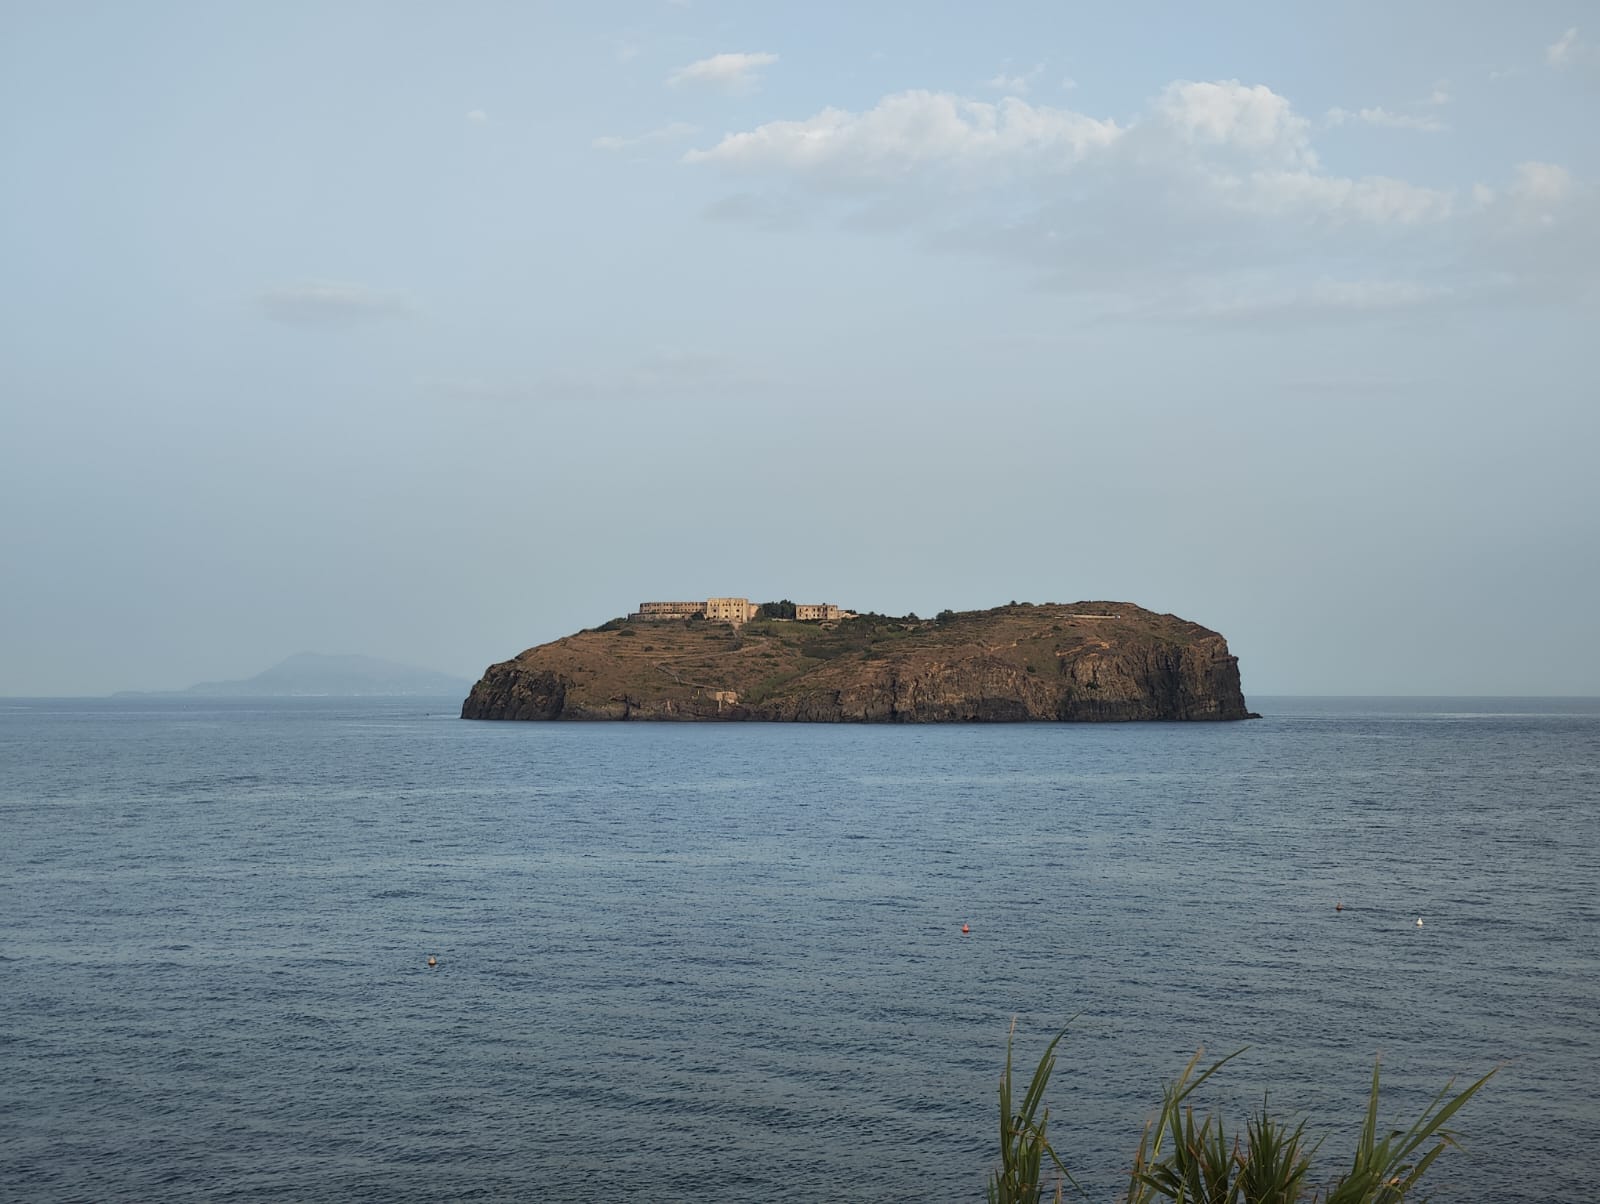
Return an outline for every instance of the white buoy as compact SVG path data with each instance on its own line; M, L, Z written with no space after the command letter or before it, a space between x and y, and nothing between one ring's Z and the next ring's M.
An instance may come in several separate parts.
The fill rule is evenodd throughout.
M1424 926L1423 918L1418 917L1416 921L1416 926L1420 928Z

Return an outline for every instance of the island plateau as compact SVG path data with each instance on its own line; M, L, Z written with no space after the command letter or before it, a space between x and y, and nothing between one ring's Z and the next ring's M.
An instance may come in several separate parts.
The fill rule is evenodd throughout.
M829 605L749 604L743 599L713 599L706 603L644 603L635 614L533 648L488 668L462 705L463 719L845 722L893 723L1175 720L1235 720L1255 717L1245 706L1237 663L1223 636L1198 624L1121 602L1007 605L984 611L942 612L934 619L857 614Z

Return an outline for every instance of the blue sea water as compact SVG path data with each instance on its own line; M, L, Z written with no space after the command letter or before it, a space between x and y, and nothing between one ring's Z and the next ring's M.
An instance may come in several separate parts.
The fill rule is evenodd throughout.
M1240 724L930 727L495 724L458 721L455 701L0 701L0 1198L31 1201L98 1200L979 1200L995 1153L996 1084L1013 1015L1022 1068L1071 1019L1051 1091L1051 1134L1093 1200L1111 1200L1164 1081L1201 1045L1214 1057L1248 1046L1201 1097L1239 1122L1262 1100L1325 1137L1318 1165L1332 1171L1351 1150L1377 1053L1383 1053L1385 1120L1408 1124L1445 1082L1500 1071L1457 1119L1463 1142L1430 1176L1439 1200L1588 1200L1600 1170L1600 700L1252 700L1266 718Z

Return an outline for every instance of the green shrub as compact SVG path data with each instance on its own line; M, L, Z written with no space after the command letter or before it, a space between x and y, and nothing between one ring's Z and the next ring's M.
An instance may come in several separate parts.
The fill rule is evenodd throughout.
M1309 1143L1304 1119L1293 1128L1270 1117L1266 1103L1230 1141L1221 1118L1210 1114L1198 1123L1189 1096L1242 1049L1196 1074L1204 1053L1198 1051L1164 1092L1161 1107L1142 1135L1130 1170L1126 1204L1151 1204L1163 1200L1184 1204L1294 1204L1307 1199L1314 1204L1402 1204L1442 1152L1458 1143L1446 1123L1497 1072L1492 1070L1453 1097L1448 1081L1409 1129L1390 1129L1379 1139L1379 1064L1375 1062L1367 1105L1350 1169L1322 1188L1310 1189L1312 1162L1322 1142ZM1042 1103L1065 1029L1048 1044L1019 1107L1013 1107L1012 1072L1013 1020L1000 1087L1000 1168L991 1174L987 1194L991 1204L1039 1204L1043 1197L1041 1178L1047 1158L1058 1176L1054 1199L1062 1199L1062 1178L1079 1188L1048 1137L1049 1110Z

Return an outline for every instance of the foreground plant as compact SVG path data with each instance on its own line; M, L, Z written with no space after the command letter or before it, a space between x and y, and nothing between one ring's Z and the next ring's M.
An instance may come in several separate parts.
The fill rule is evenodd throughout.
M1042 1173L1046 1156L1060 1174L1082 1191L1048 1140L1049 1109L1041 1110L1043 1094L1055 1065L1055 1048L1065 1035L1065 1028L1047 1046L1031 1079L1020 1108L1013 1109L1013 1082L1012 1047L1016 1024L1013 1018L1007 1041L1006 1062L999 1089L1001 1167L991 1175L987 1191L988 1204L1037 1204L1043 1197ZM1058 1177L1055 1194L1056 1201L1062 1200L1062 1185Z
M1306 1149L1305 1122L1292 1130L1272 1120L1264 1100L1261 1111L1247 1122L1245 1141L1228 1141L1223 1120L1210 1114L1196 1126L1194 1109L1185 1105L1188 1096L1225 1064L1240 1055L1241 1049L1195 1076L1203 1052L1196 1052L1174 1082L1165 1087L1161 1110L1142 1135L1130 1175L1129 1204L1144 1204L1159 1199L1209 1204L1292 1204L1301 1198L1316 1146Z
M1497 1071L1492 1070L1452 1099L1446 1099L1455 1079L1448 1081L1412 1126L1403 1132L1392 1130L1378 1140L1379 1064L1375 1062L1367 1111L1351 1171L1337 1182L1327 1195L1327 1204L1391 1204L1403 1200L1445 1148L1457 1145L1454 1132L1445 1128L1445 1124ZM1430 1143L1435 1143L1418 1159L1417 1152Z
M1294 1204L1307 1198L1313 1159L1321 1143L1308 1144L1304 1120L1293 1128L1272 1118L1266 1104L1246 1122L1245 1133L1229 1139L1222 1118L1209 1114L1199 1121L1187 1099L1210 1077L1244 1050L1239 1050L1197 1073L1204 1053L1198 1051L1164 1092L1161 1108L1142 1134L1130 1173L1126 1204L1152 1204L1163 1199L1184 1204ZM1308 1197L1313 1204L1401 1204L1443 1151L1458 1144L1446 1122L1495 1074L1493 1070L1454 1096L1450 1079L1409 1128L1378 1135L1380 1064L1375 1063L1366 1111L1350 1170ZM1049 1114L1042 1101L1064 1030L1047 1045L1019 1109L1012 1108L1012 1053L1013 1021L1000 1088L1001 1124L1001 1168L991 1176L987 1195L991 1204L1037 1204L1042 1198L1041 1172L1046 1158L1081 1191L1047 1138ZM1062 1187L1058 1179L1055 1198L1061 1201Z

